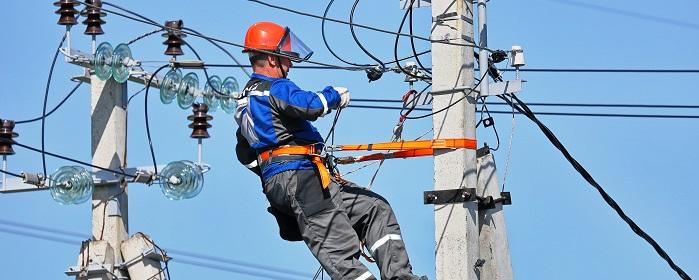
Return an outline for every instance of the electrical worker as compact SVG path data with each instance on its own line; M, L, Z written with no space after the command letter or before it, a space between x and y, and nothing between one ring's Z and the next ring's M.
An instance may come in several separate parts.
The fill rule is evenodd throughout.
M318 92L304 91L287 78L293 61L300 62L308 59L312 52L290 29L271 22L257 22L246 31L244 52L248 53L254 73L244 89L235 115L238 124L236 153L240 162L261 177L264 192L271 206L268 210L277 220L282 238L291 241L303 240L331 278L358 280L377 279L359 260L362 244L367 248L379 267L382 279L410 280L427 279L413 274L395 215L386 200L375 193L349 182L341 182L332 178L319 155L323 148L323 138L310 122L328 114L332 110L347 107L351 93L345 88L329 86Z

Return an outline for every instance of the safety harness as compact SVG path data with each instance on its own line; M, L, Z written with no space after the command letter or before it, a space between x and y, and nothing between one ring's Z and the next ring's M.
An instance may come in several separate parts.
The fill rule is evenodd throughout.
M477 149L477 143L475 139L461 138L455 138L453 139L441 139L409 141L387 142L365 144L343 145L329 146L324 149L328 152L351 151L394 150L394 152L386 153L376 153L360 156L351 156L334 158L333 162L339 164L349 164L363 161L430 156L434 155L436 150L451 149ZM259 162L265 162L271 158L280 156L291 155L300 155L307 156L319 171L323 188L327 188L330 183L330 173L323 160L322 151L318 149L316 145L306 145L302 146L286 145L264 151L259 154Z

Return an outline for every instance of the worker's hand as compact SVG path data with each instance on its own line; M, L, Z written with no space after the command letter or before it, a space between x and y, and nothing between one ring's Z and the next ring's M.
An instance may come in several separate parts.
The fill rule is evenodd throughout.
M348 89L344 87L333 87L340 95L340 101L339 108L344 108L348 106L350 101L350 93Z

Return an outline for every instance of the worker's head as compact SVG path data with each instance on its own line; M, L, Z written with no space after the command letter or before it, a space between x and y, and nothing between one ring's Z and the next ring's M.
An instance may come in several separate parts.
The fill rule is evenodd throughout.
M308 59L313 53L289 28L270 22L259 22L250 26L246 32L245 41L245 45L243 51L248 53L254 72L274 77L286 77L293 62L301 62Z

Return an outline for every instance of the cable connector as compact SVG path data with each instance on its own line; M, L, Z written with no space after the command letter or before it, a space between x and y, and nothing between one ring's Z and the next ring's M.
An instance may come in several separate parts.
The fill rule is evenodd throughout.
M491 196L483 197L478 197L478 202L479 210L486 210L495 208L497 204L501 203L503 205L510 205L512 204L510 192L501 192L500 194L500 198L495 199Z
M35 173L23 172L19 175L22 175L23 183L37 186L38 187L45 187L46 185L46 177L45 175L40 173Z

